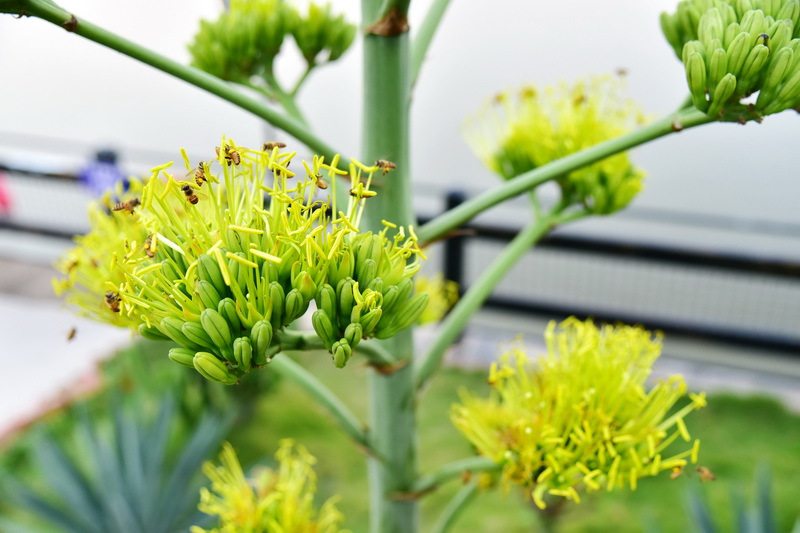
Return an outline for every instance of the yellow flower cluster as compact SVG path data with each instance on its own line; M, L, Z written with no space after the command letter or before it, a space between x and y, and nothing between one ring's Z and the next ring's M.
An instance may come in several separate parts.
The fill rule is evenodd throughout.
M417 320L417 323L421 325L439 322L455 304L459 298L459 288L457 283L450 280L446 280L440 273L433 276L417 275L415 278L415 292L419 294L427 294L429 298L428 304Z
M373 175L380 168L352 161L346 170L338 168L338 156L328 163L321 157L302 163L303 175L298 176L289 168L296 153L281 150L277 143L268 143L261 149L248 149L224 138L215 161L202 162L194 168L183 153L188 175L180 179L167 172L172 163L153 168L152 175L120 211L95 211L91 235L78 240L78 247L62 265L67 280L57 283L81 293L76 302L108 322L139 327L141 334L171 339L181 346L170 351L172 360L196 369L207 378L231 385L252 368L265 365L281 347L280 331L305 313L314 299L318 308L311 322L339 368L345 364L361 338L388 338L412 324L428 303L426 294L413 296L413 276L419 268L422 254L412 227L400 228L387 221L378 234L358 231L366 200L377 193L369 189ZM350 177L349 204L340 211L335 192L340 177ZM319 198L321 192L331 187L331 204Z
M494 389L488 398L479 398L464 392L461 404L454 405L451 415L455 425L483 455L501 464L504 481L526 487L538 508L546 507L545 497L560 497L579 502L581 491L611 490L628 486L635 490L639 478L682 468L690 461L696 463L700 440L696 440L685 450L673 454L671 446L677 439L692 442L683 418L706 403L704 394L689 394L689 403L677 409L673 407L687 393L683 377L675 375L647 389L645 382L661 349L660 341L641 328L626 326L598 326L572 318L557 326L552 322L546 333L548 352L533 371L528 371L526 354L520 349L512 350L490 369L489 382Z
M143 185L140 180L130 179L128 190L123 193L121 183L112 191L108 191L101 199L89 204L88 215L91 229L89 233L75 238L76 247L70 250L55 266L65 277L52 280L56 295L65 295L68 302L90 318L124 327L138 327L139 318L111 311L120 307L116 287L125 281L123 273L118 267L121 252L124 256L129 243L143 243L147 237L146 231L135 215Z
M219 526L208 530L195 526L191 528L192 533L338 533L346 531L341 527L344 517L337 509L333 498L326 501L317 511L313 504L316 491L316 475L312 467L317 460L303 447L294 445L291 440L283 440L275 457L278 462L277 470L265 469L253 480L247 479L231 445L226 443L220 456L220 466L209 463L204 464L204 472L211 481L211 489L201 488L200 512L219 517Z
M645 120L634 101L622 97L623 83L619 77L599 76L572 85L562 84L545 88L542 92L529 85L516 92L499 93L479 111L467 124L467 140L487 167L504 178L508 179L597 144L623 135ZM563 200L571 204L581 204L596 214L609 214L627 206L640 190L644 173L633 165L626 153L621 153L572 172L558 180Z

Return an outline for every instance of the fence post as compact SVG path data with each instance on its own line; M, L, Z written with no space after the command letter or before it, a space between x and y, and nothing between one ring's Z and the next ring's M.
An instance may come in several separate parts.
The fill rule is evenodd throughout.
M458 283L459 291L463 295L464 273L464 252L465 244L464 237L459 235L451 237L445 239L444 243L443 264L443 275L445 279ZM449 210L455 208L466 200L466 196L463 191L454 190L447 192L446 199L446 209Z

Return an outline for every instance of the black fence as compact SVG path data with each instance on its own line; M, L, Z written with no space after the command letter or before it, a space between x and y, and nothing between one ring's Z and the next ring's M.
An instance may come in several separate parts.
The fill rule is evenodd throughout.
M621 262L643 268L664 267L710 277L731 275L746 279L757 279L761 283L779 282L800 291L800 262L779 260L741 254L708 251L642 242L630 242L612 239L556 234L545 238L537 245L537 251L564 255L584 261L591 270L593 262L604 260ZM645 327L702 339L800 355L800 311L795 318L797 329L771 330L739 324L699 320L680 316L680 311L668 315L617 307L612 309L601 305L541 297L512 290L513 294L496 293L486 301L485 307L549 317L564 317L572 315L592 318L604 322L621 322L641 324ZM481 223L467 225L442 243L442 270L446 278L457 282L463 291L469 289L470 248L477 246L496 246L514 239L518 229ZM69 228L60 228L0 218L0 230L37 235L50 238L69 239L73 233ZM51 180L74 181L75 176L59 173L45 173L18 168L11 168L0 164L0 170L15 176ZM446 204L449 209L465 200L463 192L452 192L446 195ZM793 307L788 310L774 309L779 316L795 312Z

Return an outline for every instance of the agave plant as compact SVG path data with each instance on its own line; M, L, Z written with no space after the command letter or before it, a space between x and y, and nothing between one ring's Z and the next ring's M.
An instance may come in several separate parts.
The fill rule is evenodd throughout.
M202 482L199 475L203 462L217 450L230 425L230 419L205 413L190 430L176 434L175 429L180 423L174 400L169 397L162 401L155 416L149 417L123 409L118 403L113 409L110 421L91 419L85 408L79 409L71 438L59 441L45 429L34 438L33 451L34 473L38 480L36 485L11 476L4 476L3 485L6 500L19 510L35 515L48 525L46 529L77 533L130 532L154 533L187 530L189 526L203 521L203 516L197 509L197 493ZM4 531L31 531L31 525L16 518L5 518L1 524Z
M756 500L754 505L747 507L740 492L734 490L731 495L731 511L735 518L735 525L737 533L775 533L779 531L772 501L771 476L769 468L761 467L756 474ZM701 533L716 533L725 529L716 524L713 513L700 489L695 484L688 495L688 503L693 523L693 529ZM800 533L800 516L792 529L792 533Z

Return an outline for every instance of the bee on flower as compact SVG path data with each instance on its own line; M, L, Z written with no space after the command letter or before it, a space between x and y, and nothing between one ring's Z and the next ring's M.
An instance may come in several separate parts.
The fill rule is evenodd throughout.
M501 465L503 482L523 486L539 508L546 508L548 498L564 498L578 503L582 492L636 487L640 478L683 469L688 463L697 463L700 440L692 440L683 418L706 404L704 394L690 394L682 406L674 408L686 395L686 384L681 376L675 375L648 388L645 382L661 350L661 340L641 328L628 326L598 326L572 318L557 326L551 322L546 333L548 352L533 369L528 367L528 356L519 348L502 355L499 364L493 365L489 382L493 388L488 398L464 392L460 403L453 406L451 416L455 425L481 454ZM684 451L673 452L672 444L680 440L687 442Z

